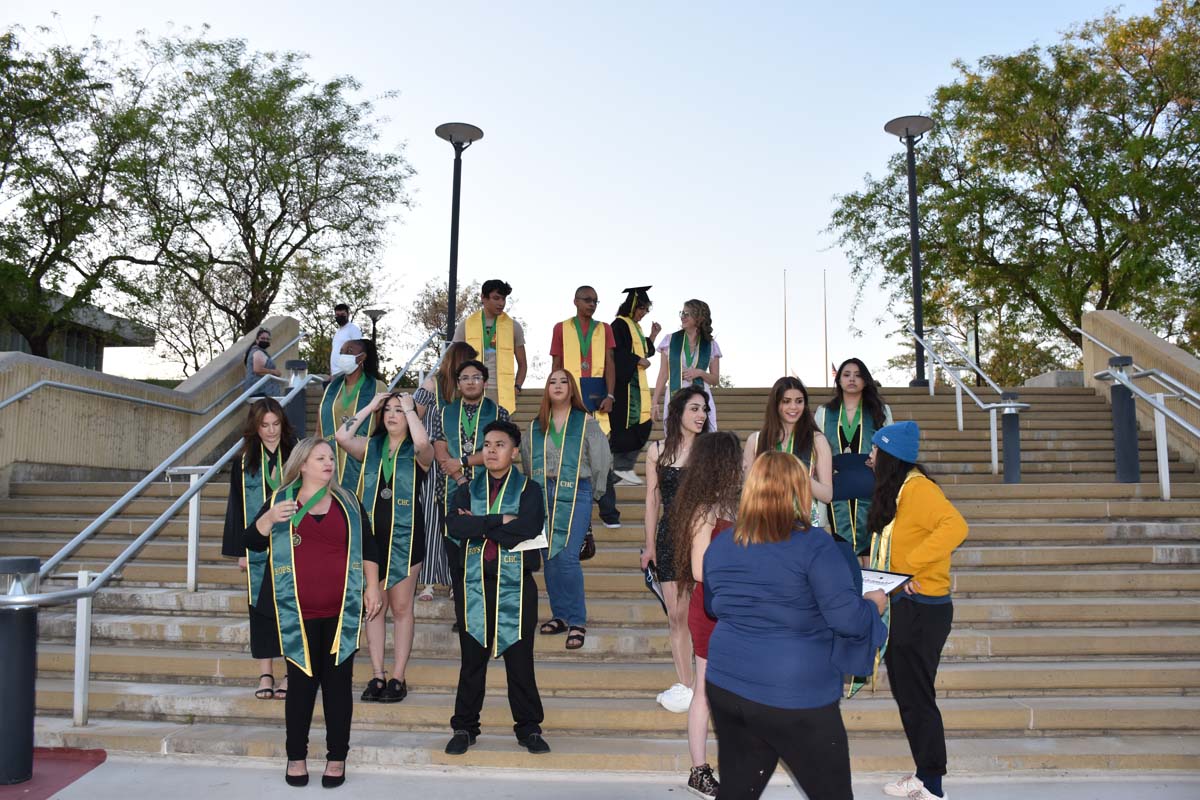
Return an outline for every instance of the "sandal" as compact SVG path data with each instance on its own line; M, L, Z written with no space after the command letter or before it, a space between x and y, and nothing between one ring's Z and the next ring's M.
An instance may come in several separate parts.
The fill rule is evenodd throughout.
M282 685L275 689L274 698L280 700L286 700L288 689L286 685L287 681L287 676L285 675L281 683Z
M435 596L435 591L433 585L431 584L425 587L416 597L417 600L426 602L434 600Z
M274 678L272 674L268 673L264 673L259 676L261 684L262 679L267 678L271 680L271 687L260 687L254 692L254 696L258 699L264 700L273 699L276 694Z
M576 650L582 648L585 642L586 628L579 626L570 626L568 634L566 638L565 647L568 650Z
M555 635L563 633L568 630L568 624L563 620L558 618L554 618L541 625L539 630L541 634L548 635Z

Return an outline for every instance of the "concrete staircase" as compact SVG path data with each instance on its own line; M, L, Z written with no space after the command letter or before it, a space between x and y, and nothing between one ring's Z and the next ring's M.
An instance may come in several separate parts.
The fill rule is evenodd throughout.
M918 419L923 429L922 456L971 525L971 536L954 558L955 628L945 651L939 684L953 770L988 771L1016 769L1200 769L1200 474L1172 452L1173 501L1158 500L1153 442L1142 436L1143 484L1114 484L1109 413L1104 401L1090 390L1024 390L1034 409L1022 415L1023 485L1006 485L990 473L986 415L968 409L966 431L956 431L953 397L931 398L915 389L886 390L897 419ZM282 704L253 699L258 666L249 658L241 573L218 555L227 484L213 484L203 492L199 593L183 590L186 519L177 518L97 600L93 631L91 725L70 727L74 612L47 608L41 615L38 742L131 751L283 757ZM686 771L685 717L661 710L652 697L674 681L663 615L642 585L636 559L643 534L642 491L620 486L623 526L613 531L597 524L598 555L584 566L591 618L585 649L568 654L560 637L538 637L538 674L552 755L534 758L513 743L501 664L493 665L480 745L456 760L442 754L457 675L457 643L449 600L420 603L409 699L394 706L359 704L355 712L354 761L381 764L468 764L509 767L608 770ZM127 485L24 483L0 507L0 554L48 556L125 491ZM884 675L880 687L843 704L856 771L903 770L911 764ZM62 584L78 567L100 568L186 484L156 484L64 567ZM737 389L717 392L719 423L745 437L762 419L765 390ZM524 396L516 421L525 426L540 397L532 391ZM355 666L358 688L370 677L364 650Z

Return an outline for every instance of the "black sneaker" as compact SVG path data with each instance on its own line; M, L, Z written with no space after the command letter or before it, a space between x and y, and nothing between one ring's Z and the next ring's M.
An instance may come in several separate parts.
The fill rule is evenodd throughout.
M550 747L540 733L532 733L525 737L517 739L519 744L527 749L531 754L544 754L550 752Z
M700 766L691 768L690 774L687 786L689 792L699 797L714 800L717 796L719 788L719 783L713 774L712 767L706 763Z
M361 696L361 701L366 702L379 702L383 691L385 687L385 683L382 679L376 678L372 678L368 682Z
M476 735L472 734L465 730L455 730L453 735L446 746L444 752L451 755L461 755L466 753L469 747L476 743Z
M408 693L406 681L401 681L393 678L388 681L378 697L378 702L385 703L394 703L403 701Z

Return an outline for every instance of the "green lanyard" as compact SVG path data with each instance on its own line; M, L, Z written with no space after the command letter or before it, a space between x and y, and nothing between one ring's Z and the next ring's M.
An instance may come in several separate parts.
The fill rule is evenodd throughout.
M685 332L683 342L683 367L692 366L692 352L688 337Z
M496 330L498 323L498 318L489 326L486 321L486 316L481 312L483 322L484 338L483 344L485 350L489 349L496 350Z
M503 483L497 491L495 500L488 504L488 514L499 514L507 486L512 473L510 469L509 475L505 479ZM490 482L490 476L488 478Z
M551 439L559 451L561 457L565 432L566 424L560 430L556 425L552 415L549 421L549 431Z
M295 527L301 523L306 514L318 503L324 498L327 492L327 487L322 487L319 491L314 494L291 519L292 526Z
M794 429L788 436L785 442L781 442L776 445L776 450L784 452L792 453L794 445Z
M594 320L589 321L589 328L585 337L578 317L574 317L573 321L579 340L582 360L587 361L590 359L592 338L597 326Z
M471 439L474 444L481 408L476 410L476 414L469 418L465 418L465 414L466 404L460 404L460 418L459 423L461 432Z
M839 425L842 435L848 444L850 443L854 432L860 427L862 409L861 402L857 409L852 422L848 423L846 419L844 402L840 407L839 412Z
M260 468L263 474L265 481L272 492L276 491L279 487L280 483L280 478L271 465L269 461L265 446L260 444L261 448L260 461ZM275 457L274 452L270 456Z
M385 481L390 485L394 472L396 455L399 448L393 451L390 442L390 434L384 439L384 450L382 462L382 472Z
M341 412L341 417L350 416L349 412L352 406L356 404L357 398L366 380L366 376L365 371L360 374L360 377L351 391L351 395L347 396L345 392L347 384L344 382L336 402Z

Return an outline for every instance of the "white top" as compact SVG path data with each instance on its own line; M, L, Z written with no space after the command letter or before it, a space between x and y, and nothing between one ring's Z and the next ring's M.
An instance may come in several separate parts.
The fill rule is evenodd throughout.
M341 327L334 333L331 344L330 363L330 375L334 375L334 359L341 351L342 346L348 341L364 338L360 329L354 322L349 322Z

